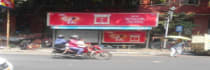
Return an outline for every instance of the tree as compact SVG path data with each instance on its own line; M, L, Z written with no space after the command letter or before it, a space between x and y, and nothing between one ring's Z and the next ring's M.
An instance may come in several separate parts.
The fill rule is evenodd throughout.
M178 34L175 32L176 26L180 25L184 27L184 31L188 31L192 31L193 27L197 26L194 24L193 23L192 18L194 15L194 13L187 13L181 12L183 13L177 13L173 15L173 18L170 23L169 30L169 34ZM161 34L159 35L164 35L165 31L164 29L166 21L166 19L161 19L163 20L160 20L158 24L159 24L158 27L152 29L152 33ZM162 14L164 15L160 15L160 18L167 18L168 15L166 14ZM187 32L183 32L185 33Z
M175 30L176 26L179 26L180 25L184 27L184 33L187 33L188 32L188 34L192 34L190 33L189 32L189 31L193 31L191 30L197 25L193 24L192 16L193 18L194 14L195 13L186 13L182 12L182 13L175 14L173 19L170 23L170 24L169 28L173 30Z

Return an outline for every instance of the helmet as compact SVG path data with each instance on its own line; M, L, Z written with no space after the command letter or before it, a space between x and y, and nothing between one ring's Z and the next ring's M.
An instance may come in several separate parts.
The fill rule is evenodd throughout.
M64 36L60 34L59 36L58 34L58 38L64 38Z
M71 39L72 38L78 39L80 37L77 35L71 35Z

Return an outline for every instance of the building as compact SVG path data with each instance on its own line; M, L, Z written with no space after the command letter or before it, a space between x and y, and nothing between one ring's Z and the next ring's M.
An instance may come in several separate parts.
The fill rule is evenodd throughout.
M193 29L192 34L197 34L195 33L200 32L202 34L210 32L209 30L210 28L209 22L210 16L210 4L209 0L84 0L65 0L61 1L51 0L24 0L17 0L16 4L16 8L15 12L17 13L16 18L16 30L26 30L21 27L26 27L27 28L29 32L35 33L42 32L47 28L46 23L46 13L49 12L55 11L62 12L131 12L148 13L152 13L150 12L157 13L166 14L168 10L171 6L175 6L177 8L174 13L179 13L183 12L188 13L195 13L195 15L192 19L193 23L199 25ZM36 29L36 28L40 28L41 29Z
M210 33L210 0L141 0L140 3L139 9L138 12L156 12L163 13L163 14L168 12L166 11L168 11L170 7L175 6L176 8L175 13L180 13L185 12L187 14L193 13L195 14L191 19L192 23L197 25L197 26L193 28L192 33L193 34L201 33L200 34Z
M14 20L15 17L17 19L12 21L12 29L13 33L19 31L17 32L34 33L43 33L48 32L49 29L47 25L46 26L47 20L47 12L86 12L84 13L91 12L103 12L125 13L129 13L133 12L138 13L160 13L160 15L168 14L167 13L170 7L175 6L176 8L175 13L180 13L184 12L188 14L194 13L196 15L191 18L192 23L198 25L193 30L189 30L189 34L197 34L198 32L201 34L207 33L209 32L210 34L210 0L16 0L16 7L15 11L16 15L12 16ZM160 21L165 21L164 19L160 19ZM176 32L173 30L171 30L171 32Z

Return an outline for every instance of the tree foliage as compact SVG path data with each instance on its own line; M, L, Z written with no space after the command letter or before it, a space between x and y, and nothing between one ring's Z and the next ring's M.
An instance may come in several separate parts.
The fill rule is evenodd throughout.
M176 13L173 15L173 19L170 21L169 26L169 33L174 33L176 28L176 26L180 25L184 27L184 29L192 30L194 26L195 27L197 25L193 24L193 19L194 13L190 13L190 14L182 12L183 13ZM160 20L158 24L159 24L158 27L152 29L153 34L154 33L163 34L165 33L165 31L164 27L166 27L166 21L168 20L164 19L166 20ZM168 16L168 14L163 14L165 15L160 15L160 17L165 18L169 17Z
M182 12L183 13L175 14L173 20L171 20L170 24L170 28L174 28L179 25L183 26L185 28L191 29L197 25L193 24L193 22L192 18L194 15L194 13L189 14Z

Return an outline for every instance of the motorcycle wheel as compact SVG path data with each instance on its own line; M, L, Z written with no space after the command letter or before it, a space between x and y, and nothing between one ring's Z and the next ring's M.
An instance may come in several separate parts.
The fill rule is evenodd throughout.
M95 58L101 60L107 60L111 59L112 55L111 53L107 52L100 52L102 53L97 53L93 55L94 57Z
M52 51L51 55L52 53L52 58L59 58L60 57L58 52L57 54L56 51Z

